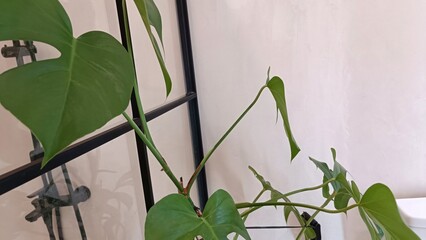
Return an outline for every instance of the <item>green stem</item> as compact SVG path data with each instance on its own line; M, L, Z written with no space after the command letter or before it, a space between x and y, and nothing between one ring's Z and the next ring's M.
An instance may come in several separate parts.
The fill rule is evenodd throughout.
M213 153L220 145L232 131L236 126L255 104L258 100L263 90L268 87L265 84L259 91L252 103L247 107L247 108L238 118L213 147L205 156L200 163L191 177L186 188L188 195L190 191L192 186L197 178L199 174L204 167L206 163Z
M253 203L257 202L259 199L267 190L263 189L262 190L255 198L254 197ZM245 222L248 216L248 214L243 217L242 218L243 222ZM233 240L237 240L237 239L239 235L237 234L236 233L233 239ZM244 215L244 212L243 213Z
M325 209L325 208L315 206L301 203L285 202L270 202L266 201L268 202L250 203L240 203L236 204L237 209L243 208L247 208L256 207L261 206L259 207L270 206L290 206L299 207L317 210L328 213L335 214L345 212L349 210L359 206L359 204L354 204L342 209L336 210Z
M140 116L143 131L152 144L155 146L154 142L150 133L147 123L144 110L143 109L139 92L137 79L136 74L136 70L134 66L135 81L134 84L134 92L137 106ZM123 15L123 19L126 37L127 49L132 60L133 64L135 64L134 60L133 51L131 40L130 28L129 27L127 7L126 0L122 0Z
M334 198L337 194L337 192L334 192L333 194L329 196L326 200L320 207L323 208L327 206ZM309 227L310 225L310 224L320 212L318 209L308 220L305 224L305 227ZM302 236L304 231L305 231L305 228L303 228L299 233L296 238L296 240L297 240Z
M136 133L146 145L148 148L158 161L162 167L164 172L165 172L172 181L177 188L179 192L180 193L184 193L184 189L180 182L179 181L175 176L160 153L155 147L148 139L147 137L141 130L133 120L133 119L124 112L123 115L135 131Z
M303 192L315 190L319 189L325 186L334 181L335 181L335 178L332 178L320 185L319 185L312 187L305 188L301 189L286 193L281 196L286 197ZM280 195L279 197L281 197Z
M260 207L254 207L252 208L251 208L247 210L242 213L241 214L243 221L244 222L245 222L249 214L259 208ZM264 188L256 197L252 203L256 203L257 201L266 190Z
M277 202L275 201L281 198L283 198L286 202L290 202L288 198L286 197L302 192L315 190L321 188L326 185L335 180L334 178L333 178L329 180L320 185L312 187L306 188L301 189L293 191L288 193L282 194L272 199L267 202ZM247 210L240 215L245 217L249 214L261 208L261 206L257 206L259 207L254 207Z

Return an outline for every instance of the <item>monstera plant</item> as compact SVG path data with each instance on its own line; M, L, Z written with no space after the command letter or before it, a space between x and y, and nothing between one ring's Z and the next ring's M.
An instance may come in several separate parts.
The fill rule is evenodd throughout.
M229 134L252 108L265 90L271 93L283 123L291 154L290 159L293 160L300 150L291 131L286 105L284 82L277 76L269 77L269 69L267 80L253 101L206 155L185 186L176 177L154 144L145 120L142 114L141 124L137 125L124 111L128 105L132 90L135 89L139 111L144 113L138 93L130 48L127 52L116 39L105 32L95 31L88 32L78 37L74 36L71 22L66 12L58 0L2 0L0 4L0 9L8 9L0 14L0 41L9 40L27 40L43 42L56 48L60 53L60 57L28 64L8 70L0 75L0 103L33 132L44 148L43 167L58 153L74 141L99 128L117 115L122 114L147 146L176 187L177 191L163 198L152 207L148 213L145 228L145 236L146 240L166 239L170 240L193 239L226 239L234 232L234 239L240 237L249 240L250 236L244 225L249 214L267 206L283 207L283 215L286 221L293 214L302 229L296 238L315 239L315 233L309 225L320 212L333 214L342 213L357 208L373 240L394 239L410 240L419 239L404 223L399 215L394 197L390 189L382 184L374 184L362 194L354 181L348 180L347 170L337 162L335 149L331 150L334 165L331 169L326 163L310 158L313 163L325 174L320 185L284 193L274 188L270 182L252 168L250 169L262 186L258 195L252 202L235 203L229 193L223 190L219 190L212 194L203 210L197 208L191 199L191 190L196 178L210 157ZM173 87L162 56L162 26L160 13L153 0L134 0L154 49L163 74L167 95ZM314 206L290 201L289 196L322 188L322 196L325 200L321 206ZM310 219L301 218L300 207L315 210ZM269 201L259 202L260 197L266 193L270 194ZM334 203L334 209L325 208L332 202ZM124 10L127 3L123 0Z

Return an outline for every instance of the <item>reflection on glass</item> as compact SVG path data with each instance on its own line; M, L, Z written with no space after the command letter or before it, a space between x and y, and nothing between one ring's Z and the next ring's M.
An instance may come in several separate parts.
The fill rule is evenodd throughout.
M61 239L61 236L65 239L143 239L143 223L146 213L144 208L138 163L135 157L134 134L127 134L62 166L43 176L35 179L5 194L0 197L0 214L9 221L0 221L0 239Z

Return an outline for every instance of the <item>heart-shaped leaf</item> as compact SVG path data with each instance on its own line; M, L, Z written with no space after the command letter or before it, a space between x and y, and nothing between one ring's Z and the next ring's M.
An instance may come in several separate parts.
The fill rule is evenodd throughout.
M242 236L247 240L251 239L249 235L230 195L225 190L218 190L210 197L207 203L202 217L198 216L189 202L183 195L177 194L171 194L162 199L152 207L148 213L145 225L145 239L156 240L168 239L169 240L191 240L198 236L202 236L204 240L220 240L227 239L227 235L234 232Z
M278 109L283 120L284 129L290 145L291 155L291 160L293 160L297 155L300 151L300 149L296 142L294 138L291 130L287 111L285 93L284 84L281 78L275 76L267 82L267 86L274 98Z
M45 151L43 162L43 166L57 153L74 141L100 127L114 117L122 113L128 104L134 81L134 72L130 56L118 41L107 33L95 31L86 33L77 38L73 38L71 23L64 9L57 0L15 0L11 1L1 1L0 8L4 10L0 16L0 40L13 40L18 39L40 41L54 46L62 54L59 58L32 63L7 71L0 75L0 103L29 128L41 142Z
M382 184L375 184L368 188L362 197L359 206L366 214L370 218L377 224L381 227L385 234L386 239L401 240L413 240L420 239L410 228L406 226L401 217L399 213L395 199L390 189L386 186Z

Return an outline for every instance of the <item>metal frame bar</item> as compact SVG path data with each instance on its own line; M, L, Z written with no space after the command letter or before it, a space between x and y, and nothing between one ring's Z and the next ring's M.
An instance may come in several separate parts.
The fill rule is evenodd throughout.
M196 92L196 84L192 48L191 38L187 4L187 0L176 0L179 28L182 56L182 61L184 66L184 70L186 83L186 89L188 93ZM199 113L198 99L194 98L193 100L188 102L188 104L192 141L195 169L200 164L204 156ZM208 192L205 168L199 173L197 180L198 192L200 204L200 208L204 209L206 203L208 198Z

